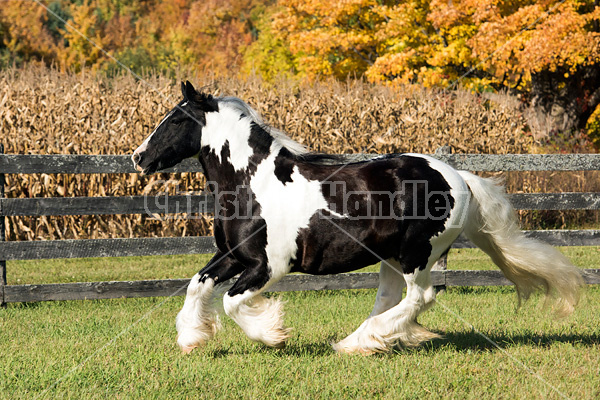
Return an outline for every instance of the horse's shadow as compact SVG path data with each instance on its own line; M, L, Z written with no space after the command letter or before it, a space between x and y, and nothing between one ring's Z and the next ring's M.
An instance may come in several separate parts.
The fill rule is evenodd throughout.
M506 348L515 345L522 345L542 348L547 347L555 343L567 343L587 346L591 346L600 344L600 335L595 333L589 334L536 334L532 333L528 334L492 333L484 335L475 331L468 332L451 332L444 334L442 338L430 341L415 349L423 351L432 352L439 351L443 349L452 349L458 352L471 351L492 351ZM400 354L404 349L399 350Z
M261 344L256 344L256 348L249 347L241 350L239 349L234 349L230 347L226 348L215 348L208 351L208 356L214 358L222 358L227 357L233 354L247 354L254 353L257 351L267 352L284 357L290 356L295 357L321 357L333 354L332 342L320 342L305 344L293 343L287 344L285 348L279 349L271 348Z
M454 332L446 333L442 338L433 340L414 348L397 348L391 355L400 356L409 352L417 352L432 353L450 349L456 352L474 351L478 352L487 351L496 351L515 345L521 345L532 346L541 348L549 346L555 343L568 343L586 346L600 345L600 334L522 334L500 333L482 335L474 331L470 332ZM244 352L249 354L258 351L272 352L272 354L284 357L326 357L336 353L331 346L335 341L333 337L325 341L310 343L289 343L284 349L273 349L263 345L257 344L258 348L247 348ZM223 358L235 353L239 353L240 349L224 348L211 349L209 356L213 358Z

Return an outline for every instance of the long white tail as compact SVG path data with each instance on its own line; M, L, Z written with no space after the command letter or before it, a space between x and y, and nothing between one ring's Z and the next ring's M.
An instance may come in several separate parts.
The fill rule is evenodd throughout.
M571 313L578 302L580 290L583 285L583 281L580 271L563 255L551 246L527 237L521 232L515 212L507 197L504 188L496 180L482 178L468 172L460 171L460 174L466 182L473 195L465 228L465 234L473 243L489 255L505 276L515 284L519 297L519 301L527 299L534 291L541 289L545 291L547 298L556 296L555 311L560 316L565 316Z

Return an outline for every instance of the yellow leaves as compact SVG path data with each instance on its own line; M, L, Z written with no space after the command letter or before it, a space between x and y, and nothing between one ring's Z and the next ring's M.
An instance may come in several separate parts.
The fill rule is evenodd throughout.
M457 40L449 43L447 46L436 46L430 58L427 59L429 65L437 67L445 67L451 65L462 65L467 66L472 64L473 60L471 56L471 49L466 45L466 41L461 40Z
M84 66L95 66L96 62L103 56L102 49L104 44L100 29L96 8L95 1L85 2L80 5L72 5L70 11L72 19L65 27L63 33L63 37L68 41L68 46L62 48L58 55L59 60L64 68L75 67L77 70Z
M49 33L44 29L44 25L47 20L46 10L33 2L14 0L7 0L2 2L0 9L0 27L7 33L3 38L4 44L9 51L13 53L27 53L39 55L39 56L53 58L59 46L54 41Z
M295 20L300 20L302 16L306 15L311 16L316 16L319 18L308 18L303 22L306 24L313 22L312 26L329 27L333 27L346 24L359 19L367 23L373 18L372 10L380 5L376 0L334 0L330 1L314 0L281 0L277 3L284 9L283 13Z
M311 78L330 75L342 78L364 74L371 82L389 82L393 84L420 83L430 86L444 86L452 83L461 76L457 71L473 70L478 72L461 77L460 83L470 88L487 90L494 85L507 85L520 90L527 89L532 74L544 70L554 71L560 69L571 74L581 66L598 63L600 59L600 33L590 31L590 27L600 21L600 7L585 6L577 0L542 0L525 3L515 0L421 0L406 1L397 4L363 1L279 0L283 10L274 17L273 29L282 31L299 66L299 70Z
M409 83L419 72L413 68L416 66L415 59L414 59L416 52L415 50L411 50L401 53L390 53L377 58L374 64L366 72L367 78L372 82L376 82L380 83L388 81L395 81L395 83Z
M482 23L477 32L468 43L472 48L474 56L481 61L481 67L501 79L507 76L523 76L527 78L530 74L544 70L555 71L560 68L572 71L597 57L600 50L600 37L597 33L587 31L589 23L597 11L587 14L580 12L579 2L572 0L562 2L556 1L541 2L518 8L514 13L506 15L498 13Z
M379 58L386 55L390 48L405 47L404 42L426 37L426 33L415 35L416 30L409 28L423 19L423 15L419 15L416 1L393 6L389 6L373 0L332 1L314 0L303 2L292 0L281 0L282 11L274 15L273 29L286 30L285 37L298 64L299 71L310 78L332 75L344 79L348 76L359 76L365 74L374 81L384 80L386 76L395 75L395 71L388 71L393 64L384 57L378 62ZM399 66L401 70L406 68Z
M596 148L600 148L600 105L598 105L590 116L586 124L586 129L588 133L590 138L596 147Z

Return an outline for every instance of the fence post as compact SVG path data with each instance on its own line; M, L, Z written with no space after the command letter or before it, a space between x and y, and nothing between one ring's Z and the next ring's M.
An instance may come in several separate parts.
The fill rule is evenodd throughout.
M5 178L4 173L0 171L0 242L4 242L6 238L5 236L6 222L6 218L3 213L2 204L5 194ZM7 283L6 272L6 260L0 260L0 307L4 308L6 307L5 296L5 287ZM0 143L0 155L4 155L4 145Z
M445 272L447 269L447 252L432 266L432 271L440 271ZM449 146L443 146L436 149L435 155L448 155L452 153L452 148ZM442 292L446 290L446 284L442 285L435 286L436 292ZM445 281L445 273L444 275L444 283Z

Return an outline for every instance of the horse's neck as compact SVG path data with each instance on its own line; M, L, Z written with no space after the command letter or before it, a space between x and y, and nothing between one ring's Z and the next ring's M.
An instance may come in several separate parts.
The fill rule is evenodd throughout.
M233 153L226 144L218 155L214 148L204 146L200 154L200 161L202 165L206 179L217 184L220 190L235 191L237 187L249 185L251 179L260 164L272 155L272 151L278 153L282 146L271 146L267 148L258 146L254 146L249 149L241 150L235 146Z

